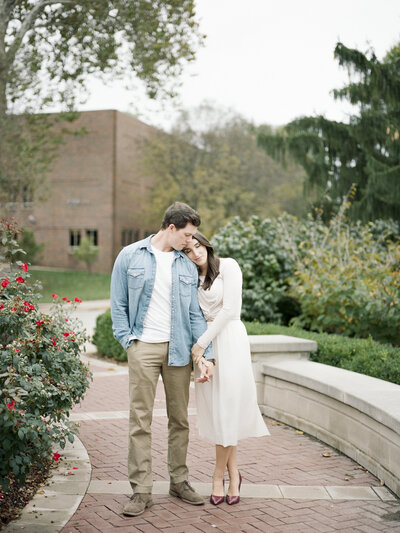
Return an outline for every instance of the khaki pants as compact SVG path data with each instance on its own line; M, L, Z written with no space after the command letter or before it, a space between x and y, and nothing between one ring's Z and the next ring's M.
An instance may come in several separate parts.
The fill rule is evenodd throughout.
M136 340L127 350L129 369L130 416L129 429L128 475L133 491L137 493L151 493L152 489L151 430L152 417L156 388L160 373L162 377L165 389L168 421L168 468L171 482L176 483L186 480L188 476L188 469L186 465L186 459L189 435L188 415L187 411L189 395L191 363L183 367L173 366L168 366L168 342L162 343L147 343Z

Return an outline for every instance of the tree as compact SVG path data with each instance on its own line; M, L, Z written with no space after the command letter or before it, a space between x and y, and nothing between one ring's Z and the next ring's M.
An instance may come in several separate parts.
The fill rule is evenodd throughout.
M96 260L99 253L99 248L96 246L94 246L89 238L83 238L80 244L77 248L73 250L73 254L76 259L85 263L87 268L88 272L91 273L91 268L94 261Z
M297 215L301 209L301 186L303 175L301 168L292 166L286 171L256 146L256 128L240 116L226 109L219 109L207 103L190 112L184 110L173 128L171 134L160 133L145 141L143 149L143 171L156 178L145 204L147 225L155 227L167 205L178 199L189 204L201 213L203 231L210 236L235 215L247 220L251 215L272 216L281 212L292 200L292 194L297 194L297 204L292 206ZM288 183L292 184L284 199L277 193Z
M349 70L349 84L333 92L335 99L344 99L356 106L356 110L347 123L328 120L324 116L302 117L291 122L275 135L259 134L258 143L269 155L283 162L288 154L306 170L308 188L317 192L320 206L327 209L329 217L332 211L336 209L353 184L356 184L356 194L349 213L353 219L369 220L379 218L400 220L400 145L399 141L400 121L400 45L393 47L380 62L372 50L365 53L345 47L341 42L335 47L335 56L341 65Z
M51 116L41 118L41 129L36 121L32 122L32 115L50 104L68 112L73 109L78 94L83 94L88 75L99 74L106 79L128 73L143 81L150 96L174 94L174 79L178 76L186 62L194 59L194 51L203 38L199 33L194 10L194 0L109 0L0 0L0 183L5 197L11 200L17 195L21 198L26 188L36 189L38 177L43 176L57 147L49 132L53 123ZM13 115L18 115L17 123Z

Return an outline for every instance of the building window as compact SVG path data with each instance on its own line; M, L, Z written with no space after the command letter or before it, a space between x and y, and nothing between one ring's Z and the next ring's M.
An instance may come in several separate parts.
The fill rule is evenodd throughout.
M79 230L70 229L69 232L69 239L70 247L73 248L79 247L81 240L81 231Z
M98 246L98 230L94 229L86 229L86 236L89 240L93 247L94 246Z

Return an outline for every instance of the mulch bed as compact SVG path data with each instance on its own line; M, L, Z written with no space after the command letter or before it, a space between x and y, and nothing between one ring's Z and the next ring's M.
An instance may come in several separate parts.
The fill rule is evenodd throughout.
M42 487L51 474L51 469L55 466L52 457L42 463L40 467L33 468L31 473L22 486L11 474L10 479L10 486L7 492L0 491L0 531L11 521L17 519L26 505Z

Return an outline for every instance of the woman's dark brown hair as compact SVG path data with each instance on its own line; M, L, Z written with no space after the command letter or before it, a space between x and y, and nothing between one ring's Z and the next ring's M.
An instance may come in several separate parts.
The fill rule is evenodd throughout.
M206 237L200 232L196 232L192 239L195 239L202 245L206 247L207 251L208 257L207 256L208 264L207 271L205 277L202 287L205 290L210 289L215 279L219 275L220 259L216 255L213 247Z

